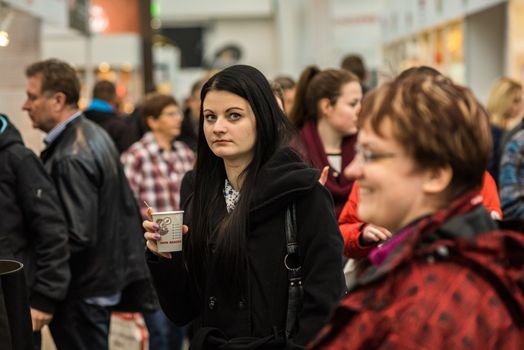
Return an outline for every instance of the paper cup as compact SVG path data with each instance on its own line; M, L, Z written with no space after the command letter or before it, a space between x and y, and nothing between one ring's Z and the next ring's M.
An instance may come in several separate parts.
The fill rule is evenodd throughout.
M184 211L168 211L162 212L152 213L153 221L159 225L158 233L160 234L161 238L157 242L158 252L171 252L182 251L182 235L183 215Z

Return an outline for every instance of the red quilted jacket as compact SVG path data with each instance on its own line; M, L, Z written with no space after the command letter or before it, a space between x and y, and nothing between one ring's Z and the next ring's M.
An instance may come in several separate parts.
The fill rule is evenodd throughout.
M336 310L331 321L310 345L311 349L524 349L524 233L514 231L500 230L481 206L472 204L474 197L470 195L454 203L451 208L416 223L404 240L395 247L381 264L374 265L367 261L368 266L359 276L355 285Z

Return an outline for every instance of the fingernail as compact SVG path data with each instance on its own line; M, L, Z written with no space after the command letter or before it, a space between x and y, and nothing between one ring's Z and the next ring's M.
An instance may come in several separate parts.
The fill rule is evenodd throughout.
M155 234L155 238L158 239L162 238L161 237L161 235L159 234Z
M153 227L155 230L159 229L159 225L155 223L154 225L153 223Z

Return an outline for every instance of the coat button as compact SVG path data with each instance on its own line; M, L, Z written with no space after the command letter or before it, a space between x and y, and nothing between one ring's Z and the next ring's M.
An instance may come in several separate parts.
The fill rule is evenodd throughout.
M240 300L238 304L239 309L241 309L241 310L245 308L246 306L246 302L244 300Z
M216 297L213 296L209 297L209 299L208 306L210 310L213 310L215 306L216 302Z

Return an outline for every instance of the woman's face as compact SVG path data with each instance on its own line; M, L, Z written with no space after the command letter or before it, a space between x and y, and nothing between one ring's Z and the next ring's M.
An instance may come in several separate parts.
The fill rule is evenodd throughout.
M289 116L293 107L294 102L295 98L296 89L294 86L293 88L287 89L283 91L284 99L284 103L286 115L288 115Z
M357 126L358 117L361 107L362 92L361 85L357 82L351 82L341 86L340 94L334 105L327 105L323 114L326 120L331 127L344 136L355 134L358 131Z
M207 94L203 102L203 129L206 140L212 152L217 156L224 159L224 161L233 163L245 167L252 161L256 139L256 121L255 116L248 101L241 97L230 92L219 90L211 90Z
M153 132L164 135L168 138L173 139L180 135L181 131L182 119L182 115L180 110L178 106L173 104L165 107L160 114L156 119L152 118L148 118L148 122L149 126Z
M517 91L514 96L511 109L510 116L511 119L514 119L522 117L523 107L523 101L522 90L517 90Z
M359 186L359 193L358 216L362 221L386 228L392 232L396 231L422 215L433 213L438 210L428 198L427 189L428 171L417 170L415 161L405 153L404 149L393 137L390 120L385 120L381 126L382 136L375 133L368 125L360 130L357 143L357 153L354 159L344 172L347 177L357 179Z

